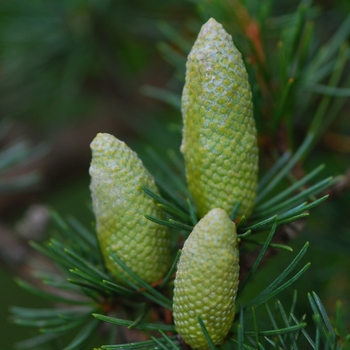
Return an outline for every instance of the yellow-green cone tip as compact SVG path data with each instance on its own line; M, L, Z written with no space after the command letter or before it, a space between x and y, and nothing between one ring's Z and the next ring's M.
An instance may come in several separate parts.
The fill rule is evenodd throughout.
M255 201L257 185L258 159L257 134L253 115L252 96L247 73L240 53L232 42L232 37L223 29L222 25L212 18L203 25L196 41L188 57L186 68L186 80L182 95L183 139L181 150L184 155L188 185L194 199L199 216L203 217L211 208L220 207L231 213L235 205L240 202L238 215L250 215Z
M215 345L223 343L233 322L235 313L235 300L237 292L239 275L239 252L237 246L237 237L235 225L223 209L214 208L203 217L194 228L184 245L178 264L175 282L173 305L173 313L176 330L184 340L188 344L194 349L208 349L208 344L197 320L197 316L201 317L211 338Z
M142 184L158 194L154 181L143 165L137 154L130 149L125 143L106 133L99 133L91 143L92 155L91 165L89 170L91 178L90 188L98 238L105 261L107 267L119 282L123 283L122 276L132 279L108 253L107 247L122 260L131 270L148 283L152 283L162 278L169 268L171 263L170 237L167 228L154 223L145 218L144 213L163 219L163 212L151 198L144 193L141 188Z

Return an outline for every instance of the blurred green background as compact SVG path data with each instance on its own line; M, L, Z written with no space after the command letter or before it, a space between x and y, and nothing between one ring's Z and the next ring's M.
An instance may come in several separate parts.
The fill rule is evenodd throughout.
M0 147L4 149L22 140L26 140L26 147L41 147L45 150L41 156L33 156L2 176L8 178L36 170L41 174L40 182L26 189L0 193L0 212L1 261L0 270L1 298L0 349L12 349L15 342L36 334L36 330L14 325L9 322L9 307L13 305L22 306L42 306L42 301L19 288L12 279L15 275L31 279L32 266L40 264L40 259L27 245L28 239L43 240L50 231L50 225L43 232L33 236L18 228L28 209L37 204L53 208L63 215L73 215L88 227L93 219L88 207L90 201L88 169L90 160L89 144L97 132L108 132L127 142L139 154L151 171L158 171L144 148L151 145L160 155L169 148L178 149L181 141L181 115L179 110L145 95L145 85L180 93L184 79L173 66L177 59L175 47L173 63L164 58L166 36L164 21L182 35L192 27L197 29L201 19L196 1L87 0L11 1L1 0L0 5L0 104L1 132ZM350 322L350 174L350 102L348 101L332 127L336 135L339 130L348 137L337 147L337 136L330 134L320 140L305 164L306 171L322 163L326 164L325 174L335 175L348 173L341 191L334 191L330 200L313 210L305 228L289 243L297 250L308 240L311 244L306 258L313 263L308 271L294 287L299 292L299 316L308 309L307 292L316 291L327 307L330 315L334 314L336 300L342 300L348 325ZM348 0L320 0L315 3L326 12L320 21L334 29L350 10ZM266 264L254 282L259 291L267 276L272 279L291 258L289 253L281 253ZM282 14L294 11L299 1L275 2L274 14ZM320 40L329 36L329 30L318 27ZM293 287L288 295L279 296L288 303L291 299ZM101 344L101 338L97 337L88 349ZM297 130L305 130L308 126L299 121Z

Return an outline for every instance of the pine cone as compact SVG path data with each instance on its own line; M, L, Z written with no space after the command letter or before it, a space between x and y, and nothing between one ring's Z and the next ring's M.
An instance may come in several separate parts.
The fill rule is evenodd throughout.
M237 237L235 224L230 219L227 213L221 209L212 209L206 216L199 221L185 243L179 261L175 280L173 312L176 329L185 342L195 349L208 349L208 344L197 320L197 316L201 317L211 338L215 345L222 344L232 324L235 313L235 300L238 286L239 264L239 252L237 246Z
M117 264L107 251L109 247L131 270L148 283L152 283L162 278L169 268L171 263L170 237L167 228L154 223L145 218L144 213L163 219L163 212L152 199L143 192L141 186L144 185L158 194L154 181L143 165L136 153L131 150L128 146L111 135L99 133L91 143L92 155L92 160L90 168L91 182L90 187L96 222L97 235L105 261L107 267L119 282L123 283L121 275L131 279L129 275Z
M182 97L182 112L184 124L181 150L185 159L188 186L193 196L199 216L203 217L210 209L220 207L231 213L236 203L240 201L238 214L247 216L251 213L256 196L258 165L258 153L256 129L253 116L252 97L247 73L241 55L232 42L232 38L215 19L210 19L202 28L194 45L188 57L186 68L186 80Z

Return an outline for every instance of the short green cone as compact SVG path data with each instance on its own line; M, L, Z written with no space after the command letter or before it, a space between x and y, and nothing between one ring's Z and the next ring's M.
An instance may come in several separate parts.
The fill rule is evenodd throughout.
M143 165L137 154L130 149L125 143L106 133L99 133L91 143L92 155L92 162L89 170L91 177L90 187L99 243L105 260L106 266L119 282L123 284L122 276L132 279L118 264L110 255L107 248L116 255L135 273L146 282L152 283L162 278L169 268L171 263L170 236L166 227L154 223L144 218L145 213L159 218L163 218L163 212L151 198L144 193L141 188L142 184L158 194L154 181Z
M235 300L238 286L239 270L239 252L237 246L237 237L235 225L224 210L216 208L212 210L198 222L184 245L178 264L175 282L173 305L173 313L176 330L184 340L188 344L194 349L208 349L208 344L197 319L197 315L202 319L211 338L215 345L223 343L233 322L235 313Z
M210 209L220 207L231 213L236 204L240 202L238 215L250 215L255 201L257 187L258 159L257 134L253 115L252 96L247 73L240 53L234 45L231 37L218 22L211 18L208 22L204 24L188 57L186 68L186 80L182 95L183 139L181 150L184 155L188 185L194 199L199 216L203 217Z

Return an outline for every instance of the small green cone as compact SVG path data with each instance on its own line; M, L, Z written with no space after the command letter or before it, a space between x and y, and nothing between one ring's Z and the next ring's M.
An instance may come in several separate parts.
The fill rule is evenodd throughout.
M239 200L240 204L238 215L250 215L255 201L257 187L258 159L257 134L253 114L252 97L247 73L240 53L234 45L231 37L218 22L211 18L208 22L204 24L188 57L186 68L186 80L182 95L183 137L181 149L185 160L188 186L193 196L199 216L203 217L210 209L218 207L223 208L230 214Z
M144 193L141 188L142 184L158 194L154 181L143 165L137 154L130 149L125 143L106 133L99 133L91 143L92 155L92 160L90 168L91 182L90 187L99 243L105 260L106 266L119 282L123 284L122 276L132 279L108 253L107 248L117 255L130 269L146 282L152 283L162 278L169 268L171 263L170 238L167 228L154 223L144 218L145 213L156 217L163 218L163 212L151 198Z
M200 315L214 344L218 345L222 343L227 335L234 319L235 311L235 300L238 286L239 270L239 252L237 246L237 237L235 225L224 210L216 208L212 210L198 222L184 245L178 264L175 282L173 305L173 313L176 330L188 345L195 349L208 349L208 344L197 319Z

